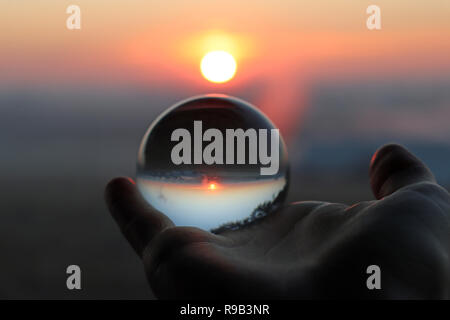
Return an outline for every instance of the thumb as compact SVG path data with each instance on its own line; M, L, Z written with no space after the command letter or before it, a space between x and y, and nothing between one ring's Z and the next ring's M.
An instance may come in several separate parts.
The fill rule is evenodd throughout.
M376 151L372 158L370 166L370 181L372 190L377 199L381 199L406 186L421 182L430 182L435 183L436 181L432 173L422 161L416 157L405 148L396 144L389 144L382 147Z
M153 238L162 231L167 228L173 226L172 221L163 214L153 208L145 201L136 187L134 181L129 178L115 178L109 182L106 187L105 194L106 201L110 212L127 240L135 250L139 256L142 256L142 252Z

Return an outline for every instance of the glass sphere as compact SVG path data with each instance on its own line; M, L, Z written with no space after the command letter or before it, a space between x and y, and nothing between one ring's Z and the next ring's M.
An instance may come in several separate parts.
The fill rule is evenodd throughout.
M218 232L240 228L274 211L284 201L289 183L289 167L286 147L281 136L270 120L255 107L242 100L224 95L203 95L181 101L164 112L151 124L143 138L139 150L137 168L137 185L144 198L156 209L165 214L177 225L193 226Z

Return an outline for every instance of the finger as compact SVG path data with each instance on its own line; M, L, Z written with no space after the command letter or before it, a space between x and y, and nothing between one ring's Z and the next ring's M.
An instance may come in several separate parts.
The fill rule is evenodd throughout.
M382 198L394 192L403 187L420 182L436 182L434 176L424 163L403 147L396 144L390 144L382 147L376 151L372 158L370 166L370 181L373 192L377 199Z
M142 256L142 252L152 239L163 230L174 225L172 221L163 214L153 208L147 203L138 190L133 180L129 178L115 178L109 182L106 187L105 194L106 201L110 212L126 238L131 245L140 256Z

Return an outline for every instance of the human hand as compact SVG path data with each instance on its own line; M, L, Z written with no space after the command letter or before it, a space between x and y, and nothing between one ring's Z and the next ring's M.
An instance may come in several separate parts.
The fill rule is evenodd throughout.
M258 222L238 230L215 234L193 227L175 227L168 217L151 207L142 197L131 179L123 178L113 179L106 188L106 198L110 211L127 240L142 259L149 284L158 298L283 298L287 299L344 298L450 298L450 194L437 184L428 168L418 159L401 146L387 145L378 150L373 157L370 166L370 181L376 200L362 202L349 206L344 204L312 201L297 202L286 206ZM381 290L368 290L366 283L368 276L366 270L369 265L378 265L381 270Z

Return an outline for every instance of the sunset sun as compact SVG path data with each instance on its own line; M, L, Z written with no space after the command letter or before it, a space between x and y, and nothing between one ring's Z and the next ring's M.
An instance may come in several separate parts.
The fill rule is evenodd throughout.
M202 58L200 67L203 75L208 81L216 83L222 83L226 82L230 80L234 77L236 70L237 66L235 58L229 53L225 51L210 51Z

